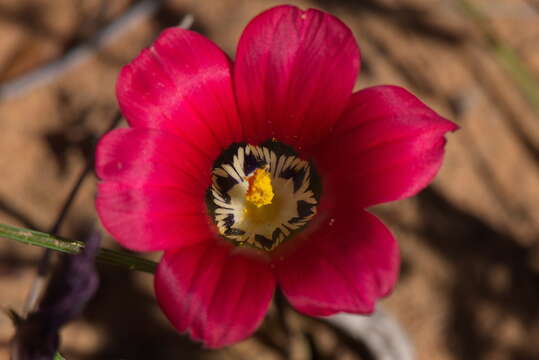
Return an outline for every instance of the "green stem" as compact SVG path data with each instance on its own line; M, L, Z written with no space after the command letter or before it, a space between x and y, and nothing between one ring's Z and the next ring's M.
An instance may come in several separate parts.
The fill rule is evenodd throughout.
M16 227L4 224L0 224L0 237L15 240L23 243L41 247L70 254L78 254L84 249L85 244L80 241L67 239L55 236L51 234L41 232L23 228ZM101 248L97 254L96 259L101 262L124 267L130 269L150 273L154 273L157 265L155 262L125 253L109 249Z

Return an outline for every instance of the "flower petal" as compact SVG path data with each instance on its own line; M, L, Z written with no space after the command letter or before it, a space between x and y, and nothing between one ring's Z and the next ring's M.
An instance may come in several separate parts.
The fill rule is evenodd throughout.
M203 198L195 198L175 189L163 187L132 187L126 184L114 182L104 182L99 184L96 202L96 207L101 221L106 230L123 246L134 251L154 251L180 247L203 241L215 235L207 215Z
M398 246L388 229L374 216L364 210L345 208L337 211L334 217L328 219L308 238L300 240L301 244L283 255L275 257L274 262L278 284L289 301L298 311L311 316L327 316L338 312L359 313L363 314L373 312L376 299L387 295L392 289L398 276L399 260Z
M294 147L301 152L307 153L327 134L344 109L352 91L359 69L359 50L350 29L334 16L312 9L304 11L292 6L278 6L259 15L248 24L241 37L237 51L234 72L234 79L238 105L246 139L249 143L257 144L274 137L278 140Z
M252 334L260 324L269 306L275 287L275 281L267 262L259 258L255 258L230 244L218 241L199 244L172 252L166 252L158 267L155 279L155 291L157 299L163 311L179 332L189 332L193 339L202 341L210 349L230 344L241 340Z
M139 56L129 64L123 67L118 79L116 91L121 110L131 126L160 129L182 136L214 158L231 143L241 139L241 126L238 119L231 81L228 57L211 41L194 32L178 28L170 28L162 32L150 48L143 50Z
M438 115L405 89L394 86L377 86L354 93L343 117L338 123L327 148L319 153L318 164L327 181L334 182L344 191L352 189L361 193L358 200L363 207L400 199L414 195L430 183L442 164L445 142L444 133L457 130L458 126Z
M213 161L205 156L180 138L169 133L157 130L138 128L125 128L111 131L101 138L96 150L96 173L101 180L122 182L134 186L151 185L182 187L195 193L204 192L210 186Z
M96 167L97 175L102 181L99 185L96 207L103 224L116 240L124 246L133 250L145 251L166 249L205 240L211 236L210 223L204 201L205 192L210 184L211 161L187 143L174 135L158 130L135 128L114 130L103 137L98 145L96 155Z

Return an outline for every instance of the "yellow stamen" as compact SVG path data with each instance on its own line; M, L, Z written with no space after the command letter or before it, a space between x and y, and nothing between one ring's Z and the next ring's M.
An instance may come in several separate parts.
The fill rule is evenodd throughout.
M256 169L253 175L249 176L247 179L249 183L249 187L246 196L246 200L250 202L258 207L271 204L274 196L270 175L268 171L264 169Z

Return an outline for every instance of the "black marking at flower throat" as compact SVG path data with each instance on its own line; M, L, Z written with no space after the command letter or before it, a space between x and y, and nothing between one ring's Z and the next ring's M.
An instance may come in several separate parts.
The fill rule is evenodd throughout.
M292 148L278 141L270 140L258 146L253 146L246 143L234 143L221 154L214 164L212 175L212 185L207 189L206 200L210 216L219 230L221 236L239 246L249 246L268 251L275 249L278 245L301 232L316 213L322 188L320 180L312 163L299 158ZM295 209L295 215L281 222L274 223L271 235L267 222L259 227L265 227L265 231L258 231L254 230L244 223L240 223L243 207L232 204L233 200L229 193L235 186L241 184L245 185L246 178L253 174L255 169L265 169L270 172L276 198L281 197L280 201ZM283 194L283 187L279 188L279 184L287 183L291 180L292 192L288 194ZM244 157L242 165L239 157ZM284 188L289 188L290 184Z

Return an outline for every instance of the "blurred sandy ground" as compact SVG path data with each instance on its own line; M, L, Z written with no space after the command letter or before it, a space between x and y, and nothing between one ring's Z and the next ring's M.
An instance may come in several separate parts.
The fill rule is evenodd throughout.
M354 30L362 51L362 69L357 88L381 84L396 84L405 86L447 118L457 121L463 129L449 136L446 161L434 185L412 199L372 209L383 217L401 243L403 260L401 280L393 294L382 303L401 323L416 349L418 359L490 359L539 359L539 119L506 71L499 65L485 36L454 0L320 0L316 1L289 1L302 7L318 7L335 13ZM60 76L57 81L0 103L0 221L44 230L50 227L69 189L91 153L97 136L105 129L115 111L114 84L119 68L150 43L161 28L177 24L185 12L195 15L194 29L211 38L232 56L241 31L250 18L266 8L284 2L253 0L166 1L157 15L141 21L90 60ZM256 337L222 351L206 352L174 332L154 304L150 276L101 266L102 286L82 318L64 329L62 350L67 359L259 359L306 358L313 350L320 359L357 359L352 346L322 324L288 313L294 336L286 337L270 316ZM122 14L133 2L125 0L111 2L62 0L0 0L0 82L4 83L61 56ZM472 0L483 11L496 36L512 46L537 79L539 75L539 0ZM0 244L0 307L20 310L30 285L40 250L1 239ZM95 179L88 177L60 234L75 237L96 221L93 205ZM0 358L8 358L8 342L13 330L8 318L0 313ZM285 342L291 341L289 354L282 351Z

